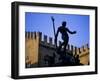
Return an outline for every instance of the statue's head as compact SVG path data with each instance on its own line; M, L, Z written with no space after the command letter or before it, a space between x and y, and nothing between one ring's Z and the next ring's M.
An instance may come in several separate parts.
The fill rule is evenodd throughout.
M66 25L66 21L63 21L62 24L63 27L67 26Z

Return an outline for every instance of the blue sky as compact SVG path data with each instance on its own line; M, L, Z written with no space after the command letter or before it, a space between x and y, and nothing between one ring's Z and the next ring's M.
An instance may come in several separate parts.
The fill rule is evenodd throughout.
M48 36L54 38L53 26L52 25L51 17L52 15L55 19L55 28L57 32L58 27L61 26L62 22L62 21L66 21L67 23L66 27L71 31L77 31L77 33L72 35L73 34L69 34L69 44L79 47L88 43L89 45L89 20L90 22L89 17L88 15L82 15L76 14L78 15L72 14L59 14L43 13L38 13L26 12L25 15L25 31L29 31L33 32L35 31L39 31ZM61 40L61 36L59 32L59 34L58 39Z

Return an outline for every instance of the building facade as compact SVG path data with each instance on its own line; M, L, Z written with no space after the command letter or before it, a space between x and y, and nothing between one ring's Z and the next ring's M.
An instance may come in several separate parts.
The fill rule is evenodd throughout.
M45 35L41 35L43 34L40 32L26 32L25 35L25 58L26 68L35 67L41 67L39 66L43 67L48 66L48 63L46 63L47 58L52 59L53 59L53 55L55 58L54 57L55 63L58 63L59 61L59 55L55 54L57 55L55 57L54 54L56 50L56 48L53 42L53 41L52 37L49 37ZM78 55L79 57L80 63L84 65L88 65L89 63L89 48L88 44L85 45L80 48L75 47L77 46L69 45L67 46L66 51L73 55L74 56ZM60 44L62 42L59 42L59 46ZM51 62L52 64L52 61Z

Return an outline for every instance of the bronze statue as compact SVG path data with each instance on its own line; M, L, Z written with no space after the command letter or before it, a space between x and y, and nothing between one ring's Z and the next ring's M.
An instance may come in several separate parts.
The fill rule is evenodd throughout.
M58 33L60 32L61 33L63 42L61 44L58 49L61 50L62 46L64 46L64 53L66 50L66 46L68 45L69 39L68 33L72 34L76 34L76 31L72 31L74 32L70 31L67 27L66 29L66 21L63 21L62 24L63 25L59 27L56 34L55 35L55 43L57 47L57 41Z

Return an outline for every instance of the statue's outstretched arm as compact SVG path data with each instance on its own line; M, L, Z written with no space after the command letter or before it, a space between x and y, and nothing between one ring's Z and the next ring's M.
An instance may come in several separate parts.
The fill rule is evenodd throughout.
M71 34L76 34L76 31L72 31L74 32L70 31L67 27L67 31Z

